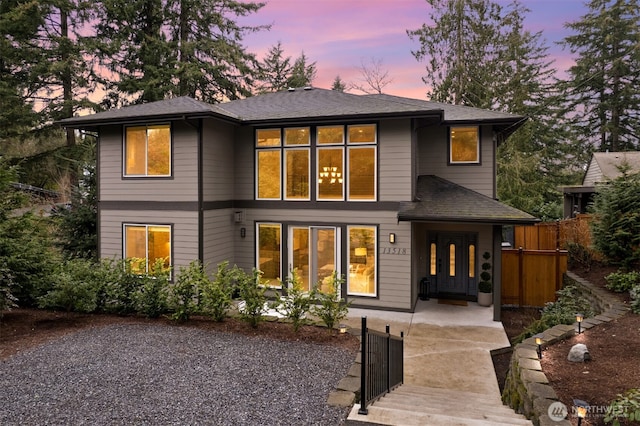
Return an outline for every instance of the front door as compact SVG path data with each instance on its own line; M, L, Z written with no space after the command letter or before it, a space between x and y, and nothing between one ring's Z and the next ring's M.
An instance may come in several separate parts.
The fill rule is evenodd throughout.
M438 233L431 236L429 245L430 259L429 269L432 285L431 292L436 292L440 295L448 295L460 297L469 295L475 287L475 265L476 261L475 256L476 239L475 234L459 233Z
M293 226L289 228L289 248L290 270L296 270L302 282L304 291L310 291L316 283L321 291L329 289L323 283L326 277L330 277L334 269L340 273L341 269L339 262L339 229L335 227Z

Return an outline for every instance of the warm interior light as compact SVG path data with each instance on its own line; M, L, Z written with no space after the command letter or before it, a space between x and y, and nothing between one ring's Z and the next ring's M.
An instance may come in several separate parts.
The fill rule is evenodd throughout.
M363 256L363 257L367 256L367 248L365 247L359 247L355 248L355 256Z

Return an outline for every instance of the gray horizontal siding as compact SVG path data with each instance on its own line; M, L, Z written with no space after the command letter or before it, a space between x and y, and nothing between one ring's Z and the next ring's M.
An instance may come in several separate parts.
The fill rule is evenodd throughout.
M197 212L171 211L119 211L101 210L99 219L100 255L104 258L122 258L123 252L123 242L122 227L123 223L156 224L162 224L173 225L172 248L174 269L178 271L180 266L186 266L192 261L198 259L197 218Z
M173 127L172 170L173 178L131 178L123 179L123 126L111 126L101 128L101 135L99 145L99 157L100 161L98 173L100 189L100 200L121 201L133 200L138 201L197 201L197 132L190 126L181 122L174 122Z
M492 137L491 127L487 126L481 128L481 165L448 165L448 128L444 126L431 126L419 130L417 147L418 165L418 171L420 175L435 175L490 197L494 198L494 143Z
M230 124L212 120L206 120L203 126L203 169L202 173L203 177L203 195L204 201L219 201L232 200L234 197L234 176L235 172L234 161L234 128Z
M235 187L235 199L242 200L254 200L254 151L253 128L247 127L236 128L235 137L234 163Z
M235 256L234 243L234 234L233 209L221 209L219 210L212 210L204 212L203 241L203 263L208 266L210 270L215 270L218 264L224 261L228 261L231 266L237 263Z
M379 126L379 132L380 136L378 152L379 158L379 189L380 201L409 201L412 197L411 191L412 183L411 184L413 162L411 156L411 122L408 120L394 120L382 121Z

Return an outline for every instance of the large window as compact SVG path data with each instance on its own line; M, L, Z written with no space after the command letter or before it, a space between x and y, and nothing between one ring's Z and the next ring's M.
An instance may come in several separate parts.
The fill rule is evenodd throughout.
M369 296L376 296L376 267L377 263L376 240L376 227L370 226L348 226L348 233L349 272L348 281L348 294L352 295Z
M480 152L479 129L475 127L452 127L450 130L450 164L476 164L480 162Z
M169 123L164 125L125 127L124 154L124 176L144 176L165 177L171 175L171 131Z
M165 268L171 268L171 225L124 224L124 258L133 260L133 266L139 273L148 273L158 259L163 261Z
M270 223L257 223L257 250L258 268L263 274L262 279L267 281L267 285L275 287L279 286L281 281L281 225Z
M256 131L256 191L257 199L290 200L308 201L312 198L311 188L315 185L315 199L321 201L345 201L345 195L348 201L376 201L377 157L377 129L375 124L345 126L341 125L323 126L315 127L315 138L311 138L311 127L301 127L278 129L260 129ZM312 147L315 147L315 165L311 162Z

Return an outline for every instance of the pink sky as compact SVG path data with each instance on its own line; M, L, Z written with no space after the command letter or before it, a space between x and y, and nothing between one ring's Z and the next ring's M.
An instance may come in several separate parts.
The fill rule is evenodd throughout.
M317 76L312 85L323 88L330 88L337 74L347 83L357 82L360 77L359 68L362 62L370 64L372 58L382 61L382 67L393 81L384 89L387 94L425 99L427 88L420 78L425 74L424 64L417 61L411 52L419 47L418 43L411 41L405 31L419 28L428 20L429 6L425 0L265 0L266 4L257 14L240 22L253 25L272 24L271 30L249 35L244 41L246 47L261 59L268 50L280 41L286 55L296 59L303 50L310 62L316 62ZM554 67L562 73L572 62L570 54L554 44L568 34L563 23L576 21L588 11L582 0L521 0L522 4L532 11L525 18L525 27L534 32L541 31L555 62ZM497 1L506 6L510 1Z

